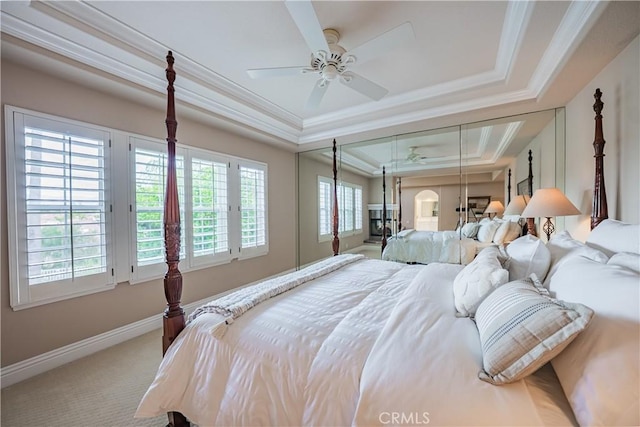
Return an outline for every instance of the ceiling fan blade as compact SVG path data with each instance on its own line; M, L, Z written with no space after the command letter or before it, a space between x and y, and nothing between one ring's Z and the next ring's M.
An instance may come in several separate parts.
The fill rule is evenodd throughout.
M358 64L365 62L377 56L382 55L404 45L411 43L415 40L415 36L411 22L406 22L347 52L345 55L355 57Z
M306 72L308 72L309 67L301 66L297 66L293 67L282 67L272 68L250 69L246 71L250 77L255 79L260 78L283 77L301 75Z
M310 49L313 53L322 50L328 53L329 49L326 39L312 4L310 0L289 0L284 3Z
M316 109L319 105L329 85L329 82L322 79L320 79L315 85L309 98L305 106L305 109L308 110Z
M349 72L343 72L340 80L343 84L364 95L376 101L384 97L388 92L388 90L365 78L355 73Z

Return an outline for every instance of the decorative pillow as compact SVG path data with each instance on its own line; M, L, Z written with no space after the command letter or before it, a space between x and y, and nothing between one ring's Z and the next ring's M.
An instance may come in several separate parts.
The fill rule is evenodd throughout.
M608 260L607 264L611 265L615 265L623 267L640 274L640 254L631 253L627 252L621 252L616 254L615 254Z
M558 354L582 331L588 326L594 312L584 305L565 302L551 298L533 273L530 278L507 283L493 291L478 307L475 320L478 328L483 354L483 370L478 374L481 380L497 385L510 383L530 375Z
M486 296L490 293L497 287L507 282L509 275L508 271L502 268L499 258L499 251L497 247L487 247L478 254L473 261L464 267L455 278L453 283L454 301L456 309L461 317L473 316L478 306Z
M466 223L462 228L462 235L465 237L473 239L475 238L480 227L480 223Z
M557 298L566 299L588 305L595 313L590 326L576 340L551 362L567 398L580 425L640 425L640 275L628 269L608 264L604 264L582 257L574 257L565 262L551 279L550 290Z
M606 219L593 229L586 240L586 244L605 253L606 255L611 256L615 253L622 252L640 253L640 225L636 224L629 224L619 221L610 219Z
M544 279L550 266L551 258L549 250L539 238L531 235L525 235L515 240L506 247L506 251L509 257L509 276L510 280L516 280L528 278L533 272L539 278Z
M495 234L497 230L500 226L502 222L494 221L488 221L486 222L481 222L480 227L477 232L477 239L479 242L486 243L492 242Z
M517 222L508 221L504 221L497 230L493 238L493 242L499 245L504 244L502 243L510 242L519 237L521 229Z
M546 246L550 250L551 260L550 267L543 284L548 288L549 282L555 273L560 267L564 263L571 258L576 256L580 256L588 258L603 264L607 262L609 258L602 252L588 246L584 243L577 240L573 239L568 231L563 231L553 236Z

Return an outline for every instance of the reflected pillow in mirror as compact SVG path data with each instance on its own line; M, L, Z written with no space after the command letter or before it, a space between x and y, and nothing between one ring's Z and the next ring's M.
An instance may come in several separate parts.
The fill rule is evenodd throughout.
M482 243L488 243L492 242L495 234L502 222L494 221L488 221L486 222L481 222L476 236L478 241Z

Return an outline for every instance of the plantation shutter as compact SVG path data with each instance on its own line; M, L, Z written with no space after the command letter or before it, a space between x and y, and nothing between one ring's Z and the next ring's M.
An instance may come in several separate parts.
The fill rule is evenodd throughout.
M15 203L15 217L11 222L18 226L11 234L11 242L18 251L12 251L11 276L18 284L11 296L13 307L45 300L55 300L67 295L86 293L113 283L111 272L110 211L108 184L108 160L109 134L105 131L13 112L14 143L7 155L14 160L8 168L13 173L11 194Z
M193 263L199 263L199 259L209 259L217 254L229 254L229 219L228 186L228 163L209 159L193 157L191 161L192 217Z
M138 281L150 277L156 277L166 270L164 240L164 201L166 189L166 176L168 156L165 147L161 144L132 137L133 145L133 169L134 177L133 181L134 189L133 217L135 234L135 246L133 251L136 255L134 272L134 280ZM185 198L184 175L184 155L176 154L176 169L180 210L180 225L181 229L180 244L180 259L184 260L186 255L185 234Z
M241 240L240 245L242 253L250 253L252 249L262 248L266 247L267 239L266 182L266 166L245 162L239 163L240 185L240 192Z

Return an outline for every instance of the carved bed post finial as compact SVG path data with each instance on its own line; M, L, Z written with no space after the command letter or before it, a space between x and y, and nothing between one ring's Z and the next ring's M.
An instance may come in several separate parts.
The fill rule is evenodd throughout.
M166 187L164 213L164 221L166 262L169 267L164 279L164 288L167 305L163 317L164 332L163 341L163 354L184 327L184 312L180 304L182 289L182 276L178 268L180 247L180 218L176 171L176 138L177 122L175 116L174 84L175 78L175 72L173 68L174 59L170 50L166 58L168 66L166 70L168 98L166 123L167 133L167 145L168 151Z
M340 244L339 239L339 212L337 190L338 186L337 177L337 152L336 141L334 138L333 143L333 169L334 191L333 197L334 201L333 206L333 220L332 224L333 228L332 230L333 234L332 248L334 257L339 254L339 248Z
M383 165L382 178L383 197L382 214L382 238L381 251L385 251L384 250L387 244L386 219L386 170Z
M595 114L595 138L593 143L595 154L595 183L593 201L593 205L591 217L591 229L595 228L601 221L608 218L608 209L604 177L604 162L603 164L605 140L603 136L602 117L601 113L604 105L601 99L602 93L598 87L594 93L595 102L593 106Z

